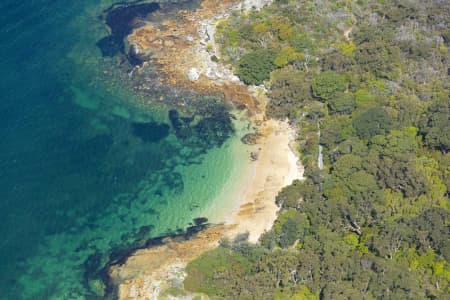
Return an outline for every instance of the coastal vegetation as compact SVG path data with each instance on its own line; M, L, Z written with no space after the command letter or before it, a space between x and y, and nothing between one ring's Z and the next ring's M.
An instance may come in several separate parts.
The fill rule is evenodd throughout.
M258 244L247 243L245 234L231 241L223 240L218 248L202 255L187 266L186 290L205 293L215 299L444 299L450 292L449 190L450 186L450 90L449 85L450 7L446 1L329 1L313 0L295 1L279 0L264 9L247 13L235 13L219 24L217 38L222 50L221 60L232 65L240 79L248 84L264 84L269 90L268 117L286 119L299 128L298 147L305 170L305 180L294 182L280 191L276 200L281 209L272 229L261 237ZM318 160L319 146L323 155L323 168Z

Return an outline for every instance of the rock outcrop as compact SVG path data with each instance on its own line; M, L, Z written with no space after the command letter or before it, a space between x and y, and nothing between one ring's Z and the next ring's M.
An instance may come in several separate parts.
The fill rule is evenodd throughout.
M200 232L195 236L188 240L167 238L162 245L136 251L133 255L128 258L123 264L112 267L109 272L112 282L119 286L118 299L137 300L150 300L159 299L162 293L167 288L182 282L185 276L184 272L184 268L188 262L194 259L204 252L212 249L217 246L219 240L225 231L229 230L230 226L217 225L206 229Z
M271 141L283 148L279 160L286 160L286 144L287 134L274 134L274 124L265 125L264 110L267 99L264 95L264 89L246 86L233 74L232 70L220 64L220 52L214 40L216 22L230 14L232 10L259 8L271 2L271 0L247 0L243 1L233 0L204 0L196 11L180 11L175 19L165 20L159 23L151 22L142 27L136 29L128 37L128 42L140 56L151 57L152 64L156 65L164 83L173 86L207 94L214 93L221 93L225 99L234 103L239 107L244 107L255 113L253 124L259 127L256 132L243 138L244 143L255 145L270 137ZM264 147L250 153L250 159L261 164L260 168L269 171L260 178L254 179L252 183L255 187L255 195L249 194L243 198L244 203L235 214L232 225L223 225L213 226L201 232L192 239L182 241L169 239L162 245L146 249L139 250L127 259L123 264L112 267L109 273L113 282L119 286L118 299L136 300L159 299L163 291L177 282L181 283L185 277L184 268L188 262L194 259L204 252L213 249L224 236L233 237L248 230L250 223L253 229L258 222L257 229L251 237L251 242L271 225L275 217L277 209L273 201L277 192L283 185L285 180L290 180L290 175L286 177L270 173L275 167L274 154ZM195 295L187 295L185 299L193 299ZM278 163L283 169L287 163ZM266 206L266 202L271 204Z
M193 67L194 68L190 68L187 72L187 76L190 81L197 81L199 79L200 75L200 74L197 68Z
M204 0L201 4L199 9L192 11L183 10L178 12L177 17L159 22L149 22L144 26L135 29L128 37L128 44L138 50L139 56L151 58L158 68L159 73L163 75L163 82L170 85L194 90L201 93L222 93L226 99L253 110L259 108L252 94L244 84L240 82L230 69L219 63L220 52L214 38L215 32L215 25L217 21L229 15L232 10L250 9L254 7L259 8L271 2L267 0L254 0L248 1L227 0L223 1L215 0Z

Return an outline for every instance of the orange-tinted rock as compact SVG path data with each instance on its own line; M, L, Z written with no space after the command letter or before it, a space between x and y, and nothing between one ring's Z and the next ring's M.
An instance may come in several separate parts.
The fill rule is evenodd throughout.
M201 7L194 11L180 11L176 19L165 20L161 23L150 23L134 30L132 34L128 36L128 41L138 48L140 52L150 55L152 60L156 65L164 83L182 88L191 89L201 93L214 94L223 94L225 99L253 111L257 108L258 104L245 85L237 81L233 81L228 78L218 78L211 79L205 76L206 70L210 69L211 61L210 55L206 49L206 45L200 44L199 29L199 24L213 17L223 13L233 5L240 1L234 0L219 1L215 0L206 0L201 3ZM193 69L198 70L199 76L198 80L189 80L187 74Z

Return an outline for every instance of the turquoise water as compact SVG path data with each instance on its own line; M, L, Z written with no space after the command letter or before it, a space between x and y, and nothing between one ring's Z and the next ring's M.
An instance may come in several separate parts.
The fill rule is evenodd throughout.
M204 213L224 200L238 185L237 180L248 163L248 150L238 140L247 130L246 121L234 121L228 113L229 108L217 98L181 95L169 90L148 90L144 94L135 92L129 75L130 67L121 53L105 56L96 44L109 34L108 28L99 17L114 2L107 0L52 1L48 0L22 1L5 0L1 2L0 31L0 96L0 220L0 299L103 299L108 291L101 280L104 275L103 268L108 262L133 248L143 246L149 238L186 228L197 217L215 218ZM186 112L180 111L176 106L155 104L161 98L167 103L198 103ZM229 210L234 199L228 199L229 203L222 206Z

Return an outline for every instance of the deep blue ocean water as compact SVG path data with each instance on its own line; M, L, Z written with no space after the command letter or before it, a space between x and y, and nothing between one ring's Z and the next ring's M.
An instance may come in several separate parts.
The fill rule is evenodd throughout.
M133 92L119 84L120 80L114 74L114 65L122 64L119 57L103 57L96 43L108 35L108 28L98 16L114 2L107 0L84 0L70 1L36 0L23 1L3 0L0 4L0 203L0 299L92 299L106 297L105 285L100 279L101 268L115 255L139 244L151 237L187 226L193 217L200 217L200 208L217 195L231 171L232 159L228 134L233 130L228 116L207 112L207 117L196 115L191 120L179 118L176 111L150 106L143 107L139 101L133 101ZM216 134L218 126L222 126L225 133ZM189 186L187 178L194 176L195 180ZM188 126L194 118L196 125ZM195 194L202 187L202 194Z
M78 108L69 109L67 103L63 101L65 75L54 71L54 64L72 46L73 40L66 38L67 30L64 25L73 15L81 12L83 1L66 3L61 1L1 1L0 7L3 11L0 17L0 78L1 82L0 87L0 211L2 223L0 230L1 241L0 252L0 290L11 299L17 296L17 266L32 252L44 234L59 227L64 223L56 213L65 204L58 199L62 191L58 192L61 178L58 173L64 171L63 163L76 174L76 166L70 167L70 159L75 159L76 152L70 149L75 146L65 130L78 130L76 125L83 117Z

